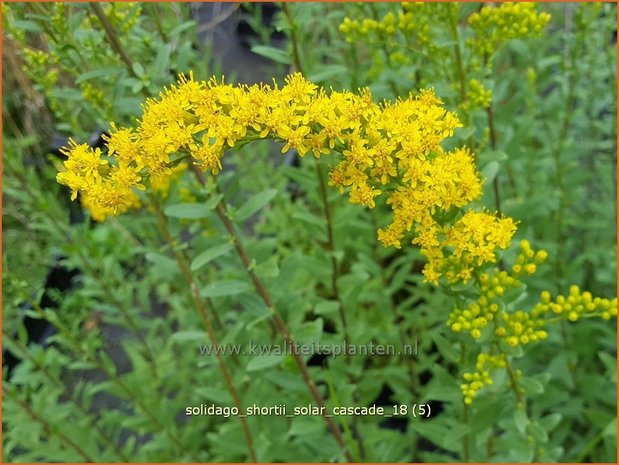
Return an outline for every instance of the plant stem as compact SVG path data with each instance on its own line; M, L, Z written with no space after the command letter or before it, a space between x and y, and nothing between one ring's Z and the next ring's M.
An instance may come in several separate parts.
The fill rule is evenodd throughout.
M466 433L463 438L463 461L468 463L470 454L469 447L469 435L470 434ZM464 404L464 414L463 418L465 426L468 426L469 422L469 418L470 408L468 404Z
M339 292L338 279L338 264L334 253L335 251L333 228L333 224L330 206L328 200L328 195L321 165L319 160L315 158L316 164L317 176L319 180L320 192L325 216L327 232L327 239L326 247L331 259L332 277L332 293L334 298L339 304L339 312L344 334L344 341L347 347L350 345L350 341L348 328L345 308ZM346 355L347 361L350 361L350 354L346 350Z
M334 254L335 249L334 244L333 225L330 207L328 201L328 196L321 165L319 160L315 158L317 174L319 181L321 198L325 215L327 231L327 250L330 256L332 272L332 295L339 304L339 312L344 334L345 346L349 346L350 342L347 322L345 309L339 293L338 280L338 267L337 260ZM281 4L282 10L289 24L290 30L290 36L293 47L293 58L297 70L303 74L303 69L301 61L296 33L296 25L286 2ZM347 361L350 361L350 356L347 350L346 355Z
M90 2L90 6L104 29L106 36L112 47L126 65L133 77L138 78L140 77L135 74L132 61L122 46L115 31L100 5L95 2Z
M215 208L216 214L222 222L226 230L233 240L234 246L239 256L254 287L266 306L270 311L276 328L283 337L288 347L291 351L294 359L311 394L319 408L326 412L325 404L309 372L306 364L300 355L296 344L292 338L285 323L280 314L275 307L269 294L264 285L252 269L252 264L240 238L228 216L223 197ZM343 439L340 431L330 416L322 415L329 429L342 449L348 461L353 463L353 459ZM192 164L190 168L203 188L207 184L203 174Z
M452 38L455 42L454 46L454 50L456 61L456 65L459 83L459 93L461 102L466 101L466 73L463 62L457 22L458 21L457 14L450 11L449 14L449 25Z
M3 330L2 334L4 339L10 341L12 345L16 347L23 359L27 360L53 384L63 390L63 394L68 400L72 404L87 418L92 428L98 432L100 436L114 451L124 462L129 462L130 460L119 447L117 443L101 428L88 410L74 397L65 384L55 377L46 369L44 365L37 361L19 341L14 338L7 332Z
M466 432L462 440L463 461L468 462L470 453L469 448L470 436L468 432ZM469 423L469 416L470 408L467 404L463 402L463 421L466 427ZM464 342L461 342L460 347L460 365L463 366L465 361L466 355L466 346Z
M510 382L512 388L515 394L518 405L522 403L522 394L518 386L515 375L512 369L511 364L507 356L505 356L506 368Z
M494 122L494 116L491 103L486 109L488 124L489 131L490 143L493 150L497 150L497 139L495 127ZM499 173L497 172L494 178L493 183L495 198L495 205L497 212L501 213L501 201L498 176L499 178Z
M85 462L95 463L96 461L77 444L57 428L55 429L44 419L37 414L29 405L18 398L17 395L12 394L9 389L5 387L3 382L2 390L3 394L10 397L34 420L38 422L42 425L45 432L49 435L56 434L62 442L63 442L78 453L81 457L85 458Z
M178 264L190 289L196 307L201 317L207 332L210 341L213 346L219 347L219 342L214 330L204 303L190 269L186 262L178 251L173 248L173 240L162 212L159 203L155 197L151 196L152 205L153 205L162 234L172 248ZM220 370L224 378L226 385L235 405L240 412L243 411L241 401L225 362L223 355L217 350L216 355ZM248 450L250 458L252 462L257 462L257 458L253 446L253 439L245 416L239 416Z
M338 308L343 330L346 348L350 346L350 341L345 309L343 302L340 296L338 281L338 267L337 260L334 253L335 249L334 244L333 225L330 207L328 201L328 197L327 190L319 160L315 159L320 188L321 198L325 215L328 239L327 244L327 250L330 256L332 272L332 293L335 300L339 303ZM293 59L298 70L303 74L303 68L298 45L298 40L296 34L297 27L287 5L284 1L282 4L282 10L289 24L290 30L290 36L293 47ZM352 419L352 430L357 442L361 458L365 458L365 450L361 436L358 430L358 420L355 415ZM301 369L309 388L315 398L320 393L312 391L312 387L308 381L310 380L309 375L306 370ZM329 426L338 440L339 432L336 426L325 417ZM357 380L354 376L348 375L349 381L353 384L357 384ZM350 363L350 355L348 350L346 350L346 361ZM305 365L303 361L297 354L294 359ZM346 455L349 461L353 461L348 450L346 450ZM284 324L282 334L286 337L287 330ZM341 446L344 447L343 440L340 435L338 442L342 441ZM355 391L354 397L357 401L356 393Z
M304 75L304 71L301 65L300 55L298 46L298 42L296 34L296 26L286 2L281 2L281 8L288 22L290 29L290 37L293 49L293 58L295 66L298 72Z

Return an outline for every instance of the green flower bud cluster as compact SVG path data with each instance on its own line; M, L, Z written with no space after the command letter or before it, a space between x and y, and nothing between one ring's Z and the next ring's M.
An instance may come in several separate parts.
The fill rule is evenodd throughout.
M529 241L523 239L520 243L520 249L521 253L517 256L515 263L512 267L512 272L515 277L519 277L523 275L533 275L537 270L537 266L545 261L549 254L544 250L534 251L531 247Z
M531 313L520 310L512 313L504 312L501 316L501 325L495 329L495 335L504 340L509 346L514 347L546 339L548 335L546 331L542 329L545 324L545 320L537 318Z
M463 377L464 382L460 386L465 404L470 405L481 389L485 386L494 384L491 377L492 372L498 368L504 368L506 365L506 359L504 354L492 355L484 353L480 353L477 357L475 372L464 372Z
M357 38L361 37L382 36L387 35L387 36L396 34L395 16L390 12L379 21L370 18L366 18L361 21L353 20L345 16L343 23L339 27L340 32L345 35L346 41L351 43Z
M34 83L40 86L45 94L48 94L56 84L58 79L58 70L55 66L59 60L55 54L29 48L24 48L22 55L25 64L22 69L26 75L30 77Z
M416 52L431 55L436 52L437 48L431 37L431 23L436 21L441 14L444 5L427 4L422 2L410 3L401 3L401 10L387 13L379 20L367 18L360 20L356 20L346 17L338 28L348 43L363 42L373 45L379 44L386 46L390 61L395 65L405 65L411 63L410 45L414 44Z
M528 2L522 3L506 2L497 7L493 6L483 7L479 13L472 14L468 19L468 23L475 32L476 37L469 41L470 45L481 54L491 54L510 39L541 36L551 17L547 12L537 13L536 4Z
M51 26L54 31L61 36L69 34L68 19L67 14L66 7L65 3L61 2L55 2L52 4L50 20Z
M607 321L617 316L617 298L610 299L597 297L593 297L589 291L582 292L578 286L572 285L567 296L559 295L553 300L551 294L547 291L542 291L540 301L533 309L532 315L540 317L545 316L565 318L573 322L577 321L582 318L591 317L600 317Z
M110 109L110 103L101 89L94 86L88 82L82 82L79 86L83 96L85 100L98 107Z
M492 89L486 89L480 81L476 79L471 79L468 84L467 100L462 105L463 110L471 110L488 108L490 106L492 98Z
M462 310L456 308L449 316L447 323L454 332L467 332L475 339L481 338L481 331L487 326L489 322L493 321L501 308L501 298L508 287L518 287L521 282L508 275L506 271L500 271L495 269L492 276L486 273L481 274L479 278L479 296L478 300L470 304L466 309Z
M125 33L129 32L137 22L141 14L142 9L139 3L111 2L104 7L104 11L110 22L115 29L118 29Z
M505 310L501 310L503 297L507 290L519 287L521 283L519 277L524 274L531 274L535 273L537 265L546 260L548 254L545 250L534 251L527 240L522 240L519 245L521 253L516 257L516 265L512 269L512 274L495 268L491 273L482 273L478 276L477 283L479 294L478 299L463 310L457 308L450 314L447 323L454 332L467 332L475 339L480 339L482 330L499 315L501 320L506 321L511 317ZM503 337L510 332L501 329L497 335Z

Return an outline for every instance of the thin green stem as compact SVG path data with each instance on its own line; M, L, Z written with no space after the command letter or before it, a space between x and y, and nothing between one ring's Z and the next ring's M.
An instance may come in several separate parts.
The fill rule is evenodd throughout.
M332 292L334 299L339 303L339 313L342 325L344 336L344 341L347 347L350 345L350 340L348 327L345 308L339 291L338 280L338 265L335 253L335 249L333 229L333 223L330 205L329 206L327 189L321 165L319 160L315 158L317 176L319 180L320 192L324 212L327 231L327 240L326 247L330 257L332 272ZM350 361L350 354L346 351L347 360Z
M463 461L468 463L470 455L470 439L468 431L463 437L463 448L462 446ZM466 404L463 404L464 414L463 413L464 426L468 426L469 422L470 410L470 406Z
M462 445L463 461L468 462L470 454L470 435L467 430L462 439ZM463 402L463 422L465 426L468 426L469 420L470 409L469 405ZM460 365L463 366L466 358L466 346L464 342L461 342L460 347Z
M492 149L496 150L498 145L497 142L497 137L494 122L494 116L491 103L486 109L486 113L487 115L489 132L490 142ZM495 199L495 207L497 212L501 213L501 201L499 183L499 173L497 172L493 180L493 184Z
M459 84L459 93L461 102L466 101L466 71L463 63L461 47L458 28L457 10L453 9L454 11L449 11L449 26L452 37L455 42L454 47L454 51L456 62L456 67Z
M296 34L297 26L293 19L287 3L282 1L281 8L286 18L290 28L290 37L292 45L293 51L293 58L296 69L302 74L305 74L301 64L300 54L299 52L297 35Z
M506 368L510 382L510 384L515 394L516 398L518 404L521 405L523 400L522 393L517 383L516 377L511 366L511 364L507 356L505 356Z

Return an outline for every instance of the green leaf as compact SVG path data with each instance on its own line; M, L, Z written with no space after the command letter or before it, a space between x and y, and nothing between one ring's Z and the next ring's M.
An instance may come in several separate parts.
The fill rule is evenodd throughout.
M528 421L527 415L526 414L523 409L518 408L514 412L513 418L517 429L521 434L525 433Z
M255 213L267 205L277 194L277 190L273 189L268 189L253 196L242 206L236 211L235 219L238 221L243 221L249 218Z
M464 435L465 431L455 431L447 426L436 420L425 420L423 421L414 421L409 423L409 427L433 443L450 451L459 453L461 446L459 439Z
M617 419L615 416L604 429L602 433L602 436L607 437L616 437L617 433Z
M213 387L201 387L196 389L195 390L195 394L200 397L217 403L223 405L232 404L232 399L228 391L224 389Z
M442 401L455 402L461 399L461 390L454 386L444 386L436 385L427 391L424 397L425 400L437 400ZM494 410L497 411L496 407Z
M223 198L223 194L214 194L205 202L204 206L210 210L214 210Z
M135 74L139 77L140 77L144 76L145 72L144 67L138 62L134 62L133 65L133 70Z
M482 398L474 402L474 410L471 416L475 419L471 426L471 434L476 435L496 424L499 419L503 415L505 404L499 400L490 398Z
M271 354L267 355L259 355L252 358L245 368L248 372L257 371L273 366L280 363L286 356L283 354L272 355Z
M189 29L197 24L195 21L187 21L174 28L170 33L169 35L170 37L174 37L179 35L186 30Z
M500 165L497 161L491 161L482 168L480 173L483 180L484 178L486 185L492 182L498 173Z
M207 340L207 334L203 331L181 331L173 334L172 339L176 341L203 341Z
M272 317L272 313L267 311L253 320L248 323L247 322L246 329L250 330L251 329L255 326L263 321L268 319Z
M320 228L325 228L325 220L324 218L307 211L295 211L292 215L293 219L299 220L309 224L314 225Z
M251 47L252 52L265 57L273 61L284 64L291 64L291 58L289 54L283 50L279 49L269 46L260 45L256 45Z
M331 300L326 300L320 302L315 306L314 311L317 315L323 315L336 314L339 309L339 302Z
M204 297L217 297L235 295L248 291L250 287L247 283L235 280L224 280L214 282L206 286L202 289L201 294Z
M150 252L145 255L146 260L147 260L162 268L176 268L177 264L175 260L165 255L154 252Z
M120 66L109 66L107 67L99 68L88 71L81 74L76 78L76 84L79 84L88 80L97 78L119 74L125 71L125 68Z
M319 82L326 81L333 78L343 75L347 73L347 68L342 65L331 64L333 65L327 65L317 66L315 70L314 70L308 74L308 80L315 82Z
M558 413L554 413L547 415L539 420L539 425L547 431L551 431L559 424L563 417L563 415Z
M519 383L527 394L531 395L532 394L541 394L545 391L544 386L540 381L532 378L524 378L519 381Z
M506 152L499 150L488 150L479 154L478 159L480 163L489 163L493 161L500 162L506 161L509 157Z
M268 278L274 278L278 276L280 271L279 268L277 258L276 256L272 256L271 258L264 262L258 264L255 269L255 272L259 278L265 279Z
M230 251L234 247L230 244L223 244L218 246L212 247L199 254L191 263L191 271L197 271L211 261L220 256L225 254Z
M158 52L153 65L152 70L153 77L158 78L162 78L168 69L169 62L171 50L171 44L165 44Z
M31 32L39 33L43 32L42 28L34 21L16 19L12 21L12 24L15 28Z
M449 361L454 362L458 361L458 355L455 348L454 349L453 344L441 335L438 330L431 331L431 336L435 343L438 349L442 356Z
M305 436L313 434L320 433L324 430L324 426L322 421L320 421L320 418L312 417L300 417L293 419L292 425L287 434L289 436Z
M205 218L209 216L211 211L205 204L191 203L181 204L171 205L165 208L164 212L166 216L177 218L190 219L200 219Z
M83 96L81 91L77 89L73 88L55 88L50 91L50 95L57 98L62 100L73 101L83 101Z
M543 428L538 424L538 423L534 422L530 424L530 434L535 438L537 442L546 443L548 442L549 437L547 431Z

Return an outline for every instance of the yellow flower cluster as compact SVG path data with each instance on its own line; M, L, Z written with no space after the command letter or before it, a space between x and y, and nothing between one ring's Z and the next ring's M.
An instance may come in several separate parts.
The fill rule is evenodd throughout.
M57 182L66 185L72 190L72 201L80 191L82 205L89 210L94 220L101 221L111 215L121 213L140 205L140 200L132 188L144 189L144 186L140 184L141 178L135 169L126 165L110 166L107 160L103 158L100 149L92 149L86 144L77 144L70 139L70 147L62 151L68 158L64 163L65 170L57 174Z
M176 167L172 168L170 174L162 174L150 177L150 187L162 198L166 198L169 194L171 184L179 179L189 166L187 162L181 161Z
M470 405L473 401L477 394L484 386L493 384L491 376L492 372L498 368L504 368L506 365L506 360L504 354L493 355L481 353L477 356L476 368L475 372L464 372L463 377L464 382L460 386L465 404Z
M468 19L468 23L476 33L476 37L471 41L471 45L482 54L490 54L497 50L500 46L510 39L540 36L551 18L549 14L545 12L538 13L536 3L522 2L516 3L506 2L498 6L484 6L479 13L472 14Z
M375 197L390 190L389 202L394 210L395 221L380 237L385 244L399 245L404 232L416 224L420 244L428 245L438 226L431 216L440 209L463 206L480 195L481 185L471 154L462 148L446 153L439 144L460 125L456 115L441 108L442 103L431 90L422 91L419 96L378 104L374 103L368 89L356 94L349 92L326 92L296 74L286 78L286 86L233 86L212 80L207 83L184 79L144 105L143 114L135 128L118 128L113 125L107 141L109 164L99 151L73 143L66 153L65 171L58 175L58 181L69 186L76 197L78 191L89 198L89 206L97 205L108 215L131 206L136 198L132 188L143 189L149 177L171 175L170 164L189 156L203 170L217 174L221 168L221 159L226 149L251 140L269 138L284 142L283 152L293 147L302 157L310 151L316 158L335 150L343 155L341 162L330 171L330 184L341 188L350 187L350 202L375 207Z
M421 251L428 259L428 263L423 271L427 281L436 284L441 275L445 274L448 282L455 283L459 281L468 282L473 275L473 271L484 264L496 262L496 249L507 249L511 243L511 239L517 228L513 219L508 217L498 217L494 214L469 210L464 213L453 225L443 227L440 231L445 240L439 242L436 235L433 240L421 231L418 237L412 241L421 246ZM471 192L477 197L480 187L476 186ZM468 179L465 172L458 175L463 179Z

